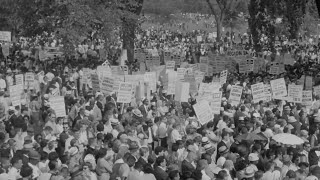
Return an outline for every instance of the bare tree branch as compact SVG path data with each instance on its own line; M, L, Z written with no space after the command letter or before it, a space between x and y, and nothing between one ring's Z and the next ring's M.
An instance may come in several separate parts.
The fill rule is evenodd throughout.
M211 2L209 1L211 0L206 0L207 3L211 11L211 12L214 16L218 16L217 15L213 6ZM217 2L217 4L218 4L218 3Z

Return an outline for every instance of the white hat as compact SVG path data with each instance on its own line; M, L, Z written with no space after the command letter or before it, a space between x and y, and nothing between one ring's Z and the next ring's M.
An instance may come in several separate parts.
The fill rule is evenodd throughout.
M259 113L253 113L253 117L260 118L261 117Z
M203 144L207 144L209 141L210 140L206 137L202 137L202 142Z
M8 110L9 111L15 111L15 107L11 106L10 106Z
M141 133L140 133L137 135L139 139L143 140L144 139L144 135Z
M0 175L0 180L8 180L9 179L9 175L7 173L3 173L1 174Z
M253 161L258 161L259 159L258 155L255 153L250 153L248 159L248 160L252 162Z
M245 117L241 116L240 115L239 120L243 121L245 119L243 118Z
M111 119L110 123L111 121L111 125L119 125L120 123L118 119L112 118Z
M217 161L217 166L222 168L226 160L226 157L225 159L222 155Z
M206 144L204 147L205 151L209 151L210 150L215 148L210 144Z
M21 100L21 105L26 105L26 100L24 99Z
M49 99L49 95L48 94L44 94L43 98L44 96L44 99Z
M102 93L100 92L96 92L95 96L96 98L100 95L102 95Z
M89 116L90 115L90 111L86 110L85 111L85 116Z
M73 156L77 154L79 150L78 149L77 147L71 147L69 150L70 157L71 156Z
M297 121L294 116L289 116L288 119L288 123L292 123Z
M248 178L254 177L255 172L252 166L249 166L245 168L244 176Z
M140 110L139 109L135 109L131 112L133 112L133 114L139 117L143 117L143 116Z

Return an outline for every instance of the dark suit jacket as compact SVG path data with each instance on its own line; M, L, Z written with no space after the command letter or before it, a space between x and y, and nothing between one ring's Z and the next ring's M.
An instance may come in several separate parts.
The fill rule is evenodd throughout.
M164 170L157 166L156 168L155 166L154 172L154 176L155 176L157 180L167 180L168 179L168 175Z
M72 125L73 129L77 123L77 121L81 120L82 119L80 115L78 113L78 115L74 120Z
M12 126L15 127L22 127L23 125L24 124L25 124L22 115L21 117L17 117L15 114L11 116L9 120L10 121Z
M144 159L140 157L137 162L140 162L144 167L145 163L146 165L147 163Z
M141 105L139 108L139 109L141 112L144 118L147 118L148 113L145 109L144 105Z
M223 146L227 146L226 147L228 146L223 142L225 141L220 141L217 145L217 152L219 148ZM218 151L216 158L216 162L218 160L220 156L219 152Z
M227 146L224 141L220 141L217 145L217 152L219 148L223 146L226 146L227 148Z
M189 172L194 173L195 169L195 168L191 163L186 160L183 160L181 165L181 169L182 175L189 174L191 174L186 172Z

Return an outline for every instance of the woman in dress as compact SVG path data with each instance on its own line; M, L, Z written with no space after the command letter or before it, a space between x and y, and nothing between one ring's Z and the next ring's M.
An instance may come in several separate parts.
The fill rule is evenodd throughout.
M98 152L97 156L98 156L97 164L96 168L96 172L98 176L98 180L108 180L110 179L110 175L112 172L112 166L107 159L107 150L105 149L100 149Z

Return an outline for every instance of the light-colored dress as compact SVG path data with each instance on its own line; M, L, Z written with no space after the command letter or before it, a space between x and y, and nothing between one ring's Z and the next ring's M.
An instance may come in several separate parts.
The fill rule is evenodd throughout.
M109 180L110 178L110 174L112 171L112 165L104 158L99 158L97 162L96 171L97 172L98 180Z

